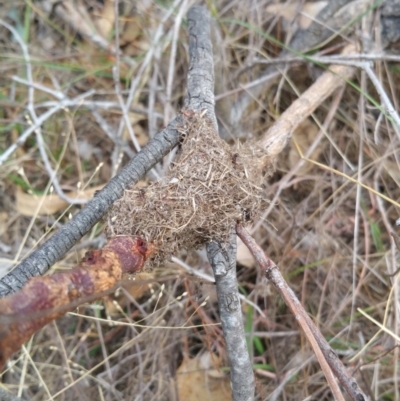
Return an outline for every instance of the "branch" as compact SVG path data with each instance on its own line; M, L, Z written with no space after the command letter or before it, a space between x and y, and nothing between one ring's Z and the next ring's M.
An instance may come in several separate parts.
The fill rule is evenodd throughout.
M207 246L207 255L214 272L218 302L218 307L228 355L230 366L230 376L232 391L232 400L237 401L254 400L254 375L246 344L243 323L243 318L236 274L236 236L233 232L229 243L220 243L212 241Z
M334 37L332 28L328 28L332 25L333 17L337 11L349 2L348 0L331 0L326 6L317 16L312 24L305 30L298 30L288 46L280 52L277 59L283 59L294 53L302 53L317 46L331 37ZM277 66L270 66L265 69L257 80L267 79L266 81L246 90L230 108L231 112L229 121L232 129L238 129L240 122L246 110L254 101L259 96L266 91L279 75L279 70L284 68L286 64L283 63ZM355 15L346 15L350 21Z
M214 123L214 127L217 128L217 122L214 108L215 104L214 95L214 74L213 51L210 36L210 24L208 12L204 7L192 7L188 13L189 35L189 50L190 62L188 71L187 92L185 103L188 108L198 111L206 109L208 118Z
M137 154L131 160L115 177L86 204L84 208L80 211L39 248L33 252L3 278L0 282L0 298L13 293L22 288L29 278L43 274L81 239L106 213L112 204L123 195L125 189L135 184L158 162L173 148L179 143L180 135L178 128L183 119L179 116L159 133Z
M119 236L109 240L103 249L88 252L77 268L68 271L42 277L33 278L18 292L0 300L0 319L4 324L0 324L0 372L10 356L19 349L37 331L53 320L72 310L89 298L92 300L100 298L108 290L115 287L120 281L124 273L134 273L142 269L147 258L153 252L154 248L148 245L139 237Z
M233 232L228 243L221 243L217 241L210 242L207 246L207 254L215 276L219 310L231 371L232 400L237 401L250 401L254 399L254 376L251 363L247 349L243 324L243 319L239 297L236 273L236 237ZM186 105L191 109L199 111L206 109L207 115L213 123L217 129L217 122L214 109L214 71L212 47L210 36L210 25L208 11L202 7L193 7L188 11L190 64L188 76Z
M43 274L68 251L103 217L114 202L122 196L126 188L135 184L157 163L161 161L163 157L179 143L181 136L177 128L183 122L179 115L162 131L155 136L110 182L69 221L38 249L34 251L0 281L0 298L13 293L22 288L29 278ZM199 41L198 52L191 52L192 63L188 75L188 85L187 106L196 109L207 109L209 118L215 121L213 90L213 73L207 75L204 71L210 71L209 66L213 65L212 56L207 58L207 54L210 54L211 44L207 45L203 38L195 35L191 38ZM196 84L200 89L196 90Z
M346 368L330 346L307 313L294 293L288 285L274 262L270 259L267 256L251 236L239 223L235 228L239 237L252 253L260 267L264 272L266 276L273 284L282 297L289 308L304 331L314 350L333 393L338 400L343 399L336 382L332 378L332 372L336 376L340 383L354 401L365 401L369 400L359 387L356 381L347 372Z
M178 116L165 130L160 133L139 153L132 159L130 163L71 220L41 247L29 256L0 282L0 296L7 295L22 287L29 278L46 272L50 266L58 260L106 213L108 209L123 193L126 188L134 184L170 150L179 143L180 137L178 129L183 120ZM236 258L236 239L233 234L228 244L213 242L208 246L208 252L217 280L218 296L220 300L220 311L231 365L231 377L234 400L251 401L254 394L254 377L246 346L234 265ZM217 129L214 107L214 98L213 89L214 83L212 47L209 32L209 19L207 11L201 7L192 8L188 14L190 38L190 65L188 73L188 88L186 102L186 107L196 111L206 110L208 117ZM18 297L26 297L29 290L39 282L43 282L43 279L32 279L23 291L4 300L4 308L11 298L15 304ZM35 298L40 298L40 294L36 293Z
M280 117L268 130L259 142L259 144L265 151L270 158L275 158L284 148L291 137L294 130L329 96L337 89L354 75L356 69L352 66L344 65L334 65L320 76L315 83L308 88L299 98L290 105ZM355 47L350 44L343 50L342 54L355 53Z

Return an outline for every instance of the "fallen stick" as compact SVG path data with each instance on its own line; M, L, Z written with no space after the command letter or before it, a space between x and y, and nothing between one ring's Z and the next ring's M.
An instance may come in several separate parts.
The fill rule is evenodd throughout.
M16 292L32 277L42 275L71 248L104 216L111 205L123 195L125 189L135 184L164 156L180 142L181 135L177 128L182 124L182 119L179 114L165 129L160 132L137 154L131 160L123 169L76 214L38 248L30 254L5 276L0 281L0 298Z
M109 240L105 247L101 249L87 252L79 265L72 270L43 277L31 278L24 287L18 292L0 300L0 357L0 371L11 355L15 352L38 330L53 320L72 310L89 298L92 301L101 297L108 290L116 286L122 278L124 273L134 273L142 269L147 258L153 251L153 246L149 246L139 236L118 236Z
M230 369L230 376L233 401L254 401L255 381L251 361L247 350L236 272L236 237L232 226L232 235L223 243L216 241L212 241L207 244L207 256L214 273L216 284L216 290L218 298L218 307L225 340ZM218 126L214 108L215 101L214 96L214 74L213 51L210 32L210 17L206 8L201 6L191 7L188 14L190 64L188 74L186 106L198 112L207 111L207 116L212 122L217 131Z
M284 300L286 304L290 309L309 340L324 372L333 394L339 400L343 400L343 395L337 393L340 391L336 382L332 376L332 372L354 401L368 401L367 396L362 392L355 379L348 374L346 368L315 325L301 304L299 300L287 283L276 265L264 252L249 233L239 224L236 224L236 231L239 237L248 248L267 277L273 284ZM328 370L326 365L329 365Z
M364 12L368 5L366 1L360 3L360 8L356 7L352 8L350 13L343 14L338 11L352 1L346 0L334 0L326 2L325 7L318 13L313 22L308 28L298 30L290 41L289 45L283 48L275 60L278 64L267 66L260 76L252 82L259 84L245 88L245 85L238 88L242 93L234 104L228 104L227 108L230 128L236 133L246 111L256 98L259 98L262 93L267 93L271 86L281 74L280 70L284 70L286 65L285 60L288 55L298 54L305 54L311 50L317 48L333 38L339 30L348 24L359 13ZM261 35L265 33L260 31Z
M293 131L321 105L323 101L348 80L352 78L356 70L355 67L347 65L333 65L326 71L295 101L284 111L280 117L268 130L263 136L259 142L259 146L264 149L270 159L274 159L285 147L292 135ZM356 53L356 47L350 43L342 51L343 55Z

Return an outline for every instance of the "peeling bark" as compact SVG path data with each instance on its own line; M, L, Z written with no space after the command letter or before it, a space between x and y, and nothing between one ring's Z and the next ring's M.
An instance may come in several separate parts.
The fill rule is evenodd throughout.
M42 277L33 278L18 292L0 300L0 357L0 370L11 355L15 352L38 330L53 320L72 310L89 297L91 301L101 297L105 292L118 284L124 273L134 273L142 269L147 258L153 251L152 246L148 246L140 237L119 236L111 239L103 249L99 250L89 251L77 267L69 271Z

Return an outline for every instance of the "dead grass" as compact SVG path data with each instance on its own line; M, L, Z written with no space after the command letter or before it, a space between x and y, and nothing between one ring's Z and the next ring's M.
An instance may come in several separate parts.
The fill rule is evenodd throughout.
M120 0L118 32L123 55L112 55L67 23L60 13L47 11L44 1L0 1L0 18L14 27L23 39L30 56L33 83L38 84L33 99L29 100L28 85L12 78L29 79L20 45L3 25L0 29L0 149L5 150L31 126L24 116L32 105L38 117L56 107L40 127L44 142L41 154L38 134L33 134L0 167L0 267L4 269L23 256L77 211L80 205L62 206L48 216L39 206L44 196L57 198L105 184L136 150L132 140L135 136L138 149L182 107L187 67L187 36L183 20L180 30L174 31L174 23L185 15L186 2L139 2L134 6ZM358 69L354 82L327 99L295 133L290 144L276 160L276 171L265 183L262 208L251 229L254 236L279 267L331 345L357 379L361 387L375 400L400 400L398 338L400 329L399 282L385 274L397 270L398 253L390 236L399 215L399 137L382 109L379 95L364 71ZM177 400L176 374L181 362L210 352L225 358L224 344L217 313L214 287L205 281L211 270L202 251L186 250L174 254L204 278L198 279L180 265L167 261L152 271L152 278L136 279L135 291L122 290L112 311L112 300L85 306L41 330L10 363L0 379L7 389L30 400L127 400ZM248 303L243 303L244 320L257 376L257 400L332 399L319 367L295 320L269 283L252 267L243 266L240 253L238 279ZM217 79L218 113L225 121L232 104L265 67L259 61L278 56L280 45L259 34L258 28L285 43L287 30L296 26L265 12L266 2L215 2ZM242 117L241 139L258 139L290 104L314 82L312 77L321 73L319 65L299 62L293 69L280 69L279 76ZM361 33L377 46L369 52L381 55L376 13L371 11L342 31L338 39L317 49L325 54L339 53L337 46ZM377 60L373 66L380 83L399 111L399 64ZM112 6L105 14L99 2L81 1L90 21L95 21L102 37L115 44ZM104 239L102 222L82 242L85 247L96 246ZM58 269L74 266L85 250L79 247L54 267ZM57 175L59 190L55 190L43 158L43 149ZM172 158L154 169L148 180L164 177ZM31 200L23 214L17 203L21 189ZM383 331L362 313L360 309L388 329ZM121 102L130 96L132 102L127 109ZM232 141L233 130L226 129L225 137ZM217 372L211 364L203 370ZM114 65L119 65L119 74L112 71ZM188 374L187 384L196 386ZM130 120L132 130L126 128L125 122ZM60 105L62 95L67 107Z
M264 152L254 144L230 146L220 139L211 122L200 113L183 110L184 122L178 129L182 132L183 141L174 161L162 179L145 188L131 188L126 191L124 196L114 204L109 213L107 232L107 236L134 234L154 243L156 250L152 266L162 264L173 255L182 250L197 250L213 239L226 241L230 234L233 222L251 223L257 218L260 211L264 180L263 167Z

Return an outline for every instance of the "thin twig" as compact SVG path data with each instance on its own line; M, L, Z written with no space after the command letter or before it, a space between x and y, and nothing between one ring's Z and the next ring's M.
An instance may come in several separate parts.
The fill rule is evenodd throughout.
M291 184L290 181L292 178L305 163L305 158L309 158L320 143L323 138L327 136L328 127L329 127L332 121L335 116L344 92L345 87L343 85L340 90L336 92L331 103L331 106L322 126L314 116L314 120L319 125L320 129L313 142L302 157L305 157L300 159L285 176L283 176L277 185L277 189L274 192L274 197L270 200L269 205L258 220L253 226L250 231L251 234L257 231L260 226L266 221L269 215L278 201L279 197L284 189L288 188Z
M115 135L114 131L101 115L95 107L91 111L93 116L95 119L97 123L110 139L115 143L119 145L130 158L134 157L134 152L124 140L120 138L116 138Z
M110 206L123 195L125 188L135 184L157 163L173 148L179 143L181 135L178 129L182 122L181 116L177 116L166 128L155 136L118 174L79 212L38 249L33 252L0 281L0 298L19 290L29 278L43 274L84 236L105 214ZM0 164L39 126L39 121L45 121L44 117L53 114L62 107L64 100L60 100L59 104L53 109L41 116L35 124L21 136L17 144L0 156ZM143 71L151 60L154 49L151 47L144 60L138 74L132 83L126 104L130 105ZM162 35L163 25L173 12L180 0L175 0L174 5L164 17L155 35L154 43L158 42ZM118 132L122 132L124 124L123 118Z
M25 62L28 85L28 100L27 109L33 121L33 123L29 120L30 125L35 125L36 127L33 132L35 132L38 146L40 154L53 186L57 194L61 199L70 204L82 204L86 203L86 200L69 198L62 189L57 179L56 172L52 167L45 148L45 144L42 135L38 117L34 107L34 91L32 69L28 49L17 30L7 23L0 20L0 24L6 27L13 35L21 48Z
M121 107L119 103L112 101L90 100L85 100L80 98L79 101L75 100L79 97L71 99L65 97L65 99L60 107L75 108L85 108L92 109L94 108L106 110L121 110ZM37 103L34 108L47 108L59 106L60 102L54 101L46 101L41 103ZM140 107L131 105L128 110L131 112L147 116L148 114L147 110ZM154 110L153 117L159 120L163 119L163 116ZM89 93L92 95L98 95L98 92L92 91ZM24 81L20 79L21 82Z
M238 235L243 242L249 249L266 276L273 284L293 313L306 335L316 353L317 357L321 363L318 348L322 353L325 360L329 366L329 371L325 371L325 362L321 366L327 379L333 393L338 397L338 395L335 389L336 383L331 376L331 370L354 401L367 401L368 399L359 387L356 381L348 374L344 365L329 345L303 307L297 297L288 285L276 265L263 251L248 232L239 224L235 227Z
M147 113L148 125L148 130L149 138L153 138L157 130L157 120L155 117L155 105L157 89L157 84L159 76L160 68L161 49L158 49L154 55L154 59L153 72L151 77L149 81L149 89ZM163 115L161 118L164 119Z
M148 52L147 52L145 57L137 72L131 82L128 95L123 109L123 113L128 114L126 112L132 103L138 87L144 73L148 67L156 51L156 49L162 45L161 40L164 30L164 26L166 22L175 11L176 8L181 1L182 0L175 0L160 22L155 32ZM129 116L125 116L121 120L117 132L117 136L120 137L126 124L128 131L130 125ZM132 135L131 131L128 132Z
M171 101L173 89L173 84L175 72L176 57L179 32L181 26L182 20L187 10L188 4L188 0L183 0L180 8L175 18L174 26L173 31L171 43L171 49L169 61L166 90L166 100L164 108L164 123L170 120L172 114Z
M314 55L310 56L306 55L302 56L293 56L285 58L264 59L256 58L253 60L252 64L246 68L250 68L254 66L259 64L272 65L276 64L299 63L310 62L312 63L329 64L354 65L354 62L373 61L377 61L400 62L400 56L388 54L380 53L382 54L370 54L360 53L358 54L339 55L323 56Z
M29 86L48 94L63 102L61 107L80 107L78 108L86 107L90 109L97 108L107 110L121 110L121 106L120 103L112 101L96 100L86 100L81 98L77 101L78 98L70 99L62 92L58 90L54 90L37 82L30 82L18 76L13 76L11 80ZM52 101L46 101L41 103L37 103L33 106L36 108L46 108L58 106L60 102ZM132 112L146 116L148 115L148 111L138 106L131 105L128 109L129 112ZM161 114L154 111L152 115L155 118L160 119L164 118ZM102 95L104 93L92 91L93 95Z
M389 97L383 87L381 83L372 69L370 64L365 62L366 63L360 63L358 64L367 74L373 84L379 95L381 99L381 101L385 107L390 117L394 122L393 127L399 139L400 137L400 119L399 115L395 109Z
M52 108L35 119L34 123L24 132L20 136L6 151L0 155L0 165L2 165L17 148L23 145L30 135L40 128L42 124L54 114L67 106L64 102L63 97L58 94L56 97L61 101L51 107ZM0 20L0 24L7 28L15 37L22 49L27 66L30 65L29 56L25 44L16 30L10 25L4 21ZM85 98L92 95L95 91L88 91L76 97L72 102L76 105ZM32 76L30 68L27 68L27 72L28 80L24 82L31 88L36 87L32 80ZM13 77L14 81L18 81L17 77Z
M136 92L140 82L152 59L158 48L162 45L161 40L163 34L165 22L168 20L181 0L176 0L160 22L154 34L153 42L150 47L134 78L131 83L125 104L120 92L119 83L119 70L117 65L113 68L113 72L117 94L123 117L120 121L116 134L116 138L121 138L124 128L126 127L137 151L139 151L140 147L135 136L128 112L130 105L133 103ZM157 179L159 177L158 173L153 168L152 173ZM118 147L114 152L114 159L118 158ZM114 169L114 173L116 173L116 169Z
M386 110L390 118L394 122L393 126L399 138L400 138L400 117L393 105L390 99L372 68L371 61L382 59L377 57L368 57L368 55L359 55L359 58L355 55L340 55L342 56L320 57L313 57L308 60L321 63L328 63L359 68L365 71L377 91ZM400 61L399 57L394 56L393 61ZM368 61L359 61L361 60L370 60Z
M37 129L47 120L54 114L65 107L63 105L60 101L60 103L53 107L49 110L41 115L32 126L31 124L28 129L24 131L12 145L0 155L0 166L21 146L25 143L25 142L30 136ZM88 93L83 94L87 96L92 94L92 92ZM78 96L82 98L82 95Z
M351 309L349 327L353 328L353 322L355 309L355 305L357 301L357 281L358 273L357 269L358 265L360 225L361 214L360 211L361 207L360 206L362 197L361 186L356 186L356 194L355 203L353 237L354 237L352 261L353 265L352 274L352 290ZM363 167L364 143L366 135L366 130L365 121L363 117L365 114L365 97L360 95L358 107L359 115L358 122L359 130L359 150L358 159L357 180L361 183L363 175ZM365 72L362 72L360 81L362 94L366 92L366 76Z
M49 94L59 100L59 101L45 101L41 103L37 103L34 105L35 109L42 108L52 108L58 106L61 108L86 107L90 109L97 108L107 110L122 110L121 106L118 102L99 100L85 100L81 95L78 97L70 99L62 92L58 90L54 90L37 82L30 82L18 76L13 76L11 80L32 87L45 93ZM143 115L148 117L148 111L141 107L132 105L128 109L128 111ZM153 111L152 116L157 119L163 119L163 116L159 112ZM86 92L92 95L104 95L100 92L94 91ZM60 100L62 103L60 107ZM90 95L86 95L87 98Z
M197 269L196 270L191 267L180 259L176 257L171 257L171 261L177 264L191 274L207 282L215 284L214 278L212 276L202 272ZM263 317L266 318L266 315L258 305L250 300L244 295L239 293L239 299L253 308ZM277 334L272 332L272 335ZM260 335L263 336L265 333ZM271 333L268 333L269 336Z
M92 43L105 51L121 58L124 63L131 67L136 67L137 63L135 59L123 55L119 48L112 43L108 41L97 32L93 23L91 23L90 18L84 7L83 7L78 3L67 1L58 2L54 3L54 2L45 1L40 5L48 12L55 12L59 17Z

